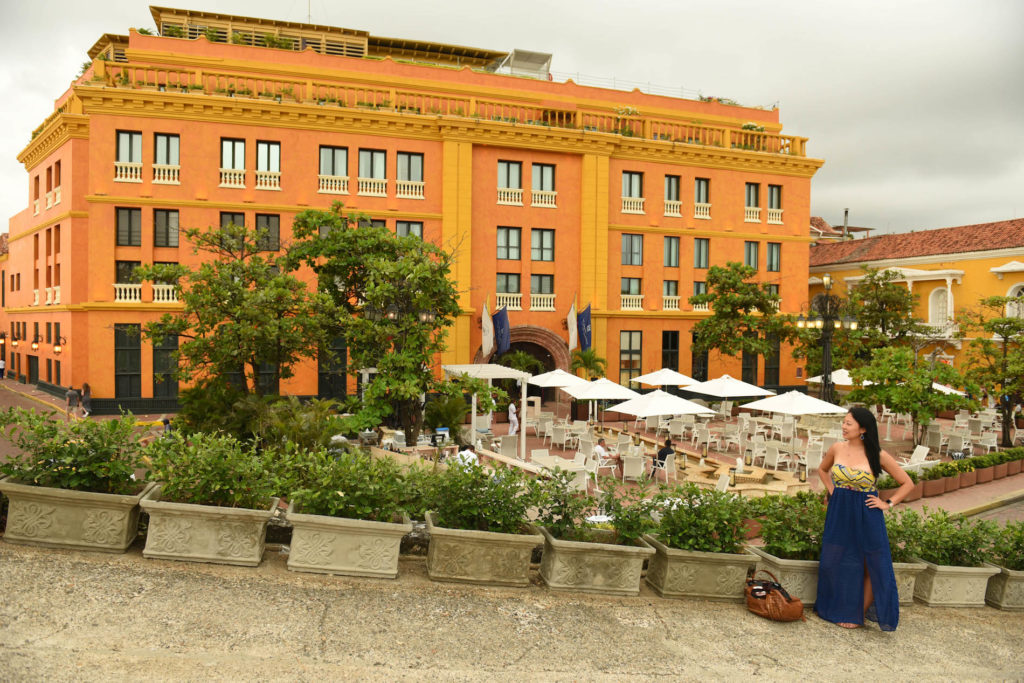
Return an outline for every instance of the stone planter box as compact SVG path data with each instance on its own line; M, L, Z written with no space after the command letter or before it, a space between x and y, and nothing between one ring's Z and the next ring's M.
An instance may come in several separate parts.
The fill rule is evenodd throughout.
M990 577L1000 572L999 568L986 563L984 567L966 567L938 565L919 559L915 559L927 566L917 577L914 592L915 599L929 606L952 607L981 607L985 605L987 585Z
M10 543L116 553L125 551L138 536L139 504L143 497L153 488L154 484L139 485L143 488L137 495L126 495L86 492L17 483L8 477L0 480L0 489L9 499L7 523L4 540Z
M426 519L430 540L427 561L427 573L431 580L517 587L530 585L530 566L533 549L541 545L545 539L530 526L530 533L514 534L453 529L436 526L434 512L427 512Z
M401 538L412 531L412 523L408 516L403 514L401 523L378 522L298 513L290 503L286 516L293 528L292 538L287 566L292 571L386 578L397 578Z
M645 535L644 540L655 549L655 555L650 561L645 581L662 597L695 597L721 601L743 602L746 576L749 569L756 565L759 557L751 553L733 554L681 550L667 547L654 536Z
M544 550L540 572L542 578L549 587L555 590L577 591L610 595L634 596L639 594L641 575L644 561L654 555L656 551L641 539L636 546L615 545L610 543L569 541L555 539L545 527L539 528L544 538ZM606 530L595 530L597 537L613 538L614 532Z
M263 510L211 506L160 501L161 488L157 485L141 500L141 507L151 516L143 556L149 558L253 566L260 564L265 546L266 526L278 504L278 498L272 499L268 508Z
M999 479L1003 478L1007 475L1008 467L1008 463L1001 463L993 466L993 479Z
M923 487L923 497L933 497L945 493L946 489L946 482L944 478L922 481Z
M1022 468L1022 460L1018 459L1005 463L1007 467L1007 476L1012 476L1020 473Z
M804 604L805 608L810 608L815 604L817 590L819 561L782 559L770 554L755 546L748 546L748 550L759 557L759 568L769 570L792 597L799 598Z
M945 492L951 492L960 489L960 472L955 475L951 476L947 476L942 479L945 481Z
M1024 611L1024 571L1016 571L1007 569L1003 567L999 567L1000 572L989 578L985 598L986 603L999 609L1010 611Z
M920 562L900 563L894 562L893 567L897 585L900 605L908 605L913 604L916 581L919 574L925 570L926 565Z
M969 472L960 472L960 488L964 488L976 485L977 477L976 471L973 470Z
M994 466L980 468L975 470L977 484L987 483L993 481L994 471Z

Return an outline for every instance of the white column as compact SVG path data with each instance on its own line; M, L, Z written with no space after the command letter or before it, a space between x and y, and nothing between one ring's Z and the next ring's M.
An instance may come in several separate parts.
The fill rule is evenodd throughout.
M524 426L526 413L527 383L525 379L519 379L518 382L520 387L521 399L521 408L519 414L521 421L517 436L519 441L520 460L525 462L526 447L525 428Z
M948 324L953 318L953 307L952 284L953 278L947 275L946 280L947 301L946 304L946 319Z

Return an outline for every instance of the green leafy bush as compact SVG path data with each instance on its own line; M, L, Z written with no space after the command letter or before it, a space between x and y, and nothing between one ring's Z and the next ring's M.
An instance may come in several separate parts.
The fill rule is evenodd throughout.
M596 504L594 497L576 490L571 486L576 474L556 470L551 477L540 484L541 492L538 510L537 523L547 528L554 538L568 540L582 540L592 526L586 522L586 517L593 514Z
M877 480L876 485L878 490L898 488L899 484L892 477L888 475L884 475Z
M646 481L642 482L639 488L634 487L628 488L616 484L612 479L603 482L605 490L600 500L600 506L604 513L611 517L611 525L615 532L615 543L622 545L635 545L644 534L654 530L657 525L652 516L655 502L646 497Z
M299 477L299 488L290 493L290 499L299 513L375 521L390 522L405 508L407 494L404 469L391 457L374 458L359 451L349 451L337 457L322 449L306 453L304 470Z
M714 490L702 489L691 482L671 489L664 488L656 500L661 516L657 535L667 546L681 550L723 553L739 553L745 541L744 521L751 511L745 500L732 494Z
M973 462L975 469L979 469L987 467L990 467L995 464L995 461L992 453L986 453L969 458L969 460Z
M892 562L910 562L914 560L916 549L920 546L921 518L919 514L912 509L901 509L885 515L885 519Z
M1014 571L1024 571L1024 521L1008 522L1002 530L997 533L992 548L992 559L994 563Z
M454 466L438 473L428 485L427 499L438 525L448 528L505 533L521 533L528 519L527 512L537 504L539 487L536 480L517 469L501 470L493 473L478 466Z
M801 560L819 560L826 510L825 495L812 492L802 491L793 496L770 496L770 502L766 502L767 508L762 524L761 534L765 551L779 558Z
M941 508L931 512L924 507L924 517L917 516L911 511L903 512L906 537L905 548L911 554L938 565L977 567L991 558L992 545L999 528L994 522L986 520L975 520L951 515Z
M451 438L461 445L463 441L462 436L462 428L466 415L470 409L461 395L440 397L428 402L424 410L424 425L433 430L442 427L448 428Z
M947 463L941 463L923 470L920 478L925 481L930 481L940 479L946 476L946 471L944 465Z
M126 414L112 420L61 420L52 413L39 413L18 408L0 412L0 425L5 435L20 451L9 455L6 462L0 464L0 472L20 482L41 486L91 492L122 494L133 493L140 489L140 482L133 480L134 472L140 468L142 448L140 441L143 434L132 415Z

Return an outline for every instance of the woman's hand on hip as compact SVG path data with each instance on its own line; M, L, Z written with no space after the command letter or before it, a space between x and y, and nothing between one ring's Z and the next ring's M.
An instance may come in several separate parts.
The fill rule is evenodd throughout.
M891 507L887 502L882 500L876 495L869 495L866 496L866 505L871 508L879 509L886 513Z

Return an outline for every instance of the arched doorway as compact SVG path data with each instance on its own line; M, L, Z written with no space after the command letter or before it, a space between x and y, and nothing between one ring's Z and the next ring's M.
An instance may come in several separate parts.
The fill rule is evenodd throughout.
M538 359L544 366L545 372L558 368L568 371L570 360L570 354L567 343L561 336L545 328L535 326L523 325L510 328L510 351L518 350L523 351ZM542 389L529 385L528 390L529 395L541 396L545 401L553 399L554 389ZM478 346L474 359L474 363L482 363L495 362L496 354L492 353L485 358Z

